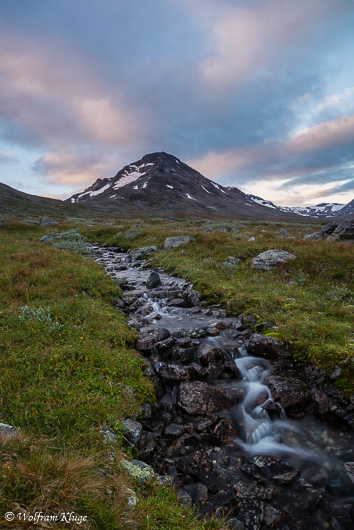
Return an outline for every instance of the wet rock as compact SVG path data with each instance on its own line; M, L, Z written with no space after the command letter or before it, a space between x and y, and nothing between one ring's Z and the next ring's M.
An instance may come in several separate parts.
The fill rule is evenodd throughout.
M176 340L172 337L170 337L166 339L155 344L157 350L165 352L165 351L169 349L174 345L175 341Z
M157 343L162 341L170 337L170 332L164 328L160 328L162 329L157 329L153 331L148 332L144 332L140 334L139 339L136 345L137 349L145 352L151 350Z
M335 521L335 526L333 523L333 528L338 528L341 530L352 530L354 527L354 501L351 499L344 501L338 501L333 504L330 512Z
M186 427L185 425L181 425L174 423L172 423L166 427L164 432L166 436L176 437L181 435L185 433L186 431Z
M166 452L167 456L175 458L175 457L179 457L187 455L196 451L200 445L200 436L195 433L190 434L188 433L184 433L174 441L168 448Z
M319 232L315 232L310 234L305 235L303 239L306 240L320 240L321 238L321 234Z
M146 283L146 287L149 289L152 289L157 287L161 285L161 280L159 274L155 271L151 271L151 272Z
M263 483L267 480L266 479L263 473L261 472L259 467L252 463L248 462L243 462L240 468L243 473L254 480L258 482Z
M211 363L218 360L223 360L225 359L225 355L222 349L218 348L216 348L206 343L198 353L197 357L202 366L207 366Z
M215 326L209 326L206 331L208 335L213 336L218 336L220 333L220 329L219 329Z
M193 482L197 481L206 484L210 483L215 476L214 474L213 465L208 455L204 449L199 450L183 458L181 462L181 471L186 482Z
M186 236L182 236L168 237L164 242L164 248L165 250L169 250L177 247L183 244L186 244L193 240L190 236L184 235Z
M188 307L188 302L183 298L173 298L168 300L166 305L169 307L179 307L184 308Z
M265 503L264 510L264 522L270 529L273 528L277 528L279 524L287 518L287 514L284 512L270 505L266 504Z
M155 246L150 246L146 247L143 247L134 249L130 251L129 256L134 260L142 260L147 256L153 252L157 252L157 247Z
M251 499L244 498L240 500L239 507L238 519L243 523L245 530L258 530L261 528L264 516L264 504L263 502Z
M353 484L354 484L354 462L347 462L343 464L343 469L345 473Z
M291 354L285 347L283 342L273 337L266 336L261 334L252 334L247 347L248 352L257 356L271 359L284 358L290 358Z
M336 222L331 222L327 224L322 226L321 229L322 236L323 238L328 236L332 234L338 226Z
M328 420L331 419L333 420L335 417L333 413L338 407L334 399L330 398L323 392L316 388L312 390L312 397L314 404L314 413L318 416Z
M153 468L147 464L141 461L133 459L132 460L124 458L120 461L120 465L128 472L131 477L141 483L147 482L151 480L155 474Z
M242 396L242 393L237 391L228 392L214 385L204 382L197 381L191 382L181 383L178 389L177 405L190 414L194 415L201 414L210 414L216 411L228 408L240 400Z
M188 302L193 306L198 306L200 303L200 294L198 291L194 290L191 292L187 293L186 297Z
M152 432L142 431L140 438L139 445L139 454L140 458L144 459L144 460L155 450L158 437L158 435Z
M221 419L215 426L212 430L210 434L210 438L216 443L220 443L221 444L226 445L232 442L234 434L234 429L231 421L226 419Z
M354 219L346 219L338 226L330 236L328 236L327 241L335 241L339 240L348 241L354 241Z
M280 403L289 415L298 417L304 413L306 406L311 402L311 394L310 389L306 383L298 379L291 377L273 376L267 378L266 383L270 389L274 400Z
M165 388L156 372L155 368L152 365L149 360L146 360L144 371L145 374L153 384L155 389L156 396L157 398L161 398L164 394L165 392Z
M178 382L185 381L190 381L191 377L192 367L187 367L171 364L161 363L157 370L158 375L162 378L163 382L167 384L174 384Z
M287 485L292 483L299 478L300 474L298 470L294 469L290 469L289 471L286 471L282 473L275 475L272 477L275 483L279 485Z
M234 490L237 498L249 498L259 500L271 500L274 496L277 490L273 487L267 487L245 482L239 481L232 486Z
M195 345L194 347L180 348L175 348L173 351L172 355L174 360L184 363L188 363L192 361L193 360L196 349Z
M215 414L210 417L205 419L204 419L196 424L195 428L198 433L203 432L210 428L211 426L215 425L218 420L222 418Z
M126 439L133 448L138 442L139 442L141 433L143 428L142 424L133 419L128 418L122 422L124 435Z
M275 268L278 264L286 262L286 261L295 259L295 255L283 250L276 249L274 250L269 250L260 254L253 259L251 267L260 270L270 270Z

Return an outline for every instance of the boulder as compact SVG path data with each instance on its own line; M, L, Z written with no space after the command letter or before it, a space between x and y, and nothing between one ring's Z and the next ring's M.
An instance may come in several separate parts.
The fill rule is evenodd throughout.
M158 366L157 372L165 384L174 384L178 382L185 381L190 381L191 379L192 367L181 366L173 364L159 363L159 368Z
M202 348L198 353L198 359L201 365L206 366L215 361L221 360L225 360L225 355L222 349L218 348L216 348L213 346L209 344L205 344Z
M134 260L141 260L143 259L151 253L153 252L157 252L157 247L155 246L149 246L147 247L143 247L134 249L130 251L129 256Z
M155 450L156 446L156 442L158 438L158 435L154 433L145 431L142 431L139 443L139 457L143 459L145 459Z
M164 328L160 328L162 329L157 329L151 332L145 332L140 335L136 346L138 350L143 351L148 351L152 349L156 344L170 337L170 332Z
M155 271L151 271L151 272L146 283L146 287L149 289L152 289L157 287L161 285L161 280L159 274Z
M0 423L0 437L7 438L12 438L16 436L17 432L16 428L13 426L8 424Z
M228 408L242 399L242 393L238 391L226 391L214 385L204 382L197 381L193 382L184 382L179 385L177 397L177 405L189 414L195 415L204 414L211 414L216 411Z
M252 261L252 268L260 270L271 270L275 268L279 263L283 263L289 260L295 259L295 255L283 250L277 249L273 250L269 250L258 255Z
M292 357L291 356L290 352L286 350L283 342L273 337L266 336L261 334L252 334L247 347L248 352L257 356L272 359Z
M177 247L183 244L185 244L189 243L192 239L190 236L184 235L186 236L181 236L169 237L165 240L164 244L164 248L165 250L169 250Z
M338 240L349 241L354 241L354 218L350 219L347 219L342 222L327 239L327 241L334 241Z
M322 236L323 238L328 236L332 234L338 226L336 222L331 222L327 224L322 226L321 228Z
M286 377L273 375L267 378L266 383L270 389L273 399L279 403L286 411L289 415L297 417L304 414L306 406L311 402L311 392L309 386L304 382L293 377Z
M304 240L317 240L321 239L321 234L319 232L315 232L304 236Z

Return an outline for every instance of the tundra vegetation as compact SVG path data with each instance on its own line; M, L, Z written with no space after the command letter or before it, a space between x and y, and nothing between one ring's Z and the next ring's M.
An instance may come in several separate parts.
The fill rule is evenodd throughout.
M142 221L115 218L61 221L55 226L40 227L36 218L18 222L5 219L1 228L0 320L1 346L0 422L15 426L19 433L15 438L1 438L0 526L5 527L4 513L16 510L51 513L71 512L89 517L79 527L105 529L137 527L142 529L175 528L205 529L226 527L223 521L198 519L197 512L177 501L173 487L160 487L156 481L143 485L136 485L119 465L122 455L134 456L124 438L121 421L128 417L139 418L143 402L154 402L154 389L144 374L144 362L134 349L137 334L128 327L124 317L113 309L114 298L120 295L119 288L104 271L84 254L84 240L121 247L125 249L154 245L158 247L153 263L174 274L188 278L209 302L222 304L231 314L254 314L258 323L271 322L277 327L263 331L286 342L299 360L325 368L329 375L337 365L342 372L335 384L346 393L353 394L354 349L353 320L353 245L319 240L303 240L304 236L319 229L316 225L229 221L146 219ZM266 272L251 269L252 259L260 253L277 247L295 254L296 258ZM165 237L190 234L192 242L171 250L162 250ZM108 445L99 433L104 424L117 431L118 444ZM127 500L133 489L140 499L135 509L128 509ZM68 231L70 236L40 243L42 235L57 235ZM228 255L239 258L237 265L224 264ZM10 528L22 527L24 523L15 518ZM285 227L289 235L278 234Z

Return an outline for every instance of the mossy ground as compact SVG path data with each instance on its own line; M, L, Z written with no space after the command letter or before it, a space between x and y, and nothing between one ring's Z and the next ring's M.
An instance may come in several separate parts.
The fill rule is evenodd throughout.
M9 525L3 517L7 511L34 513L41 510L47 515L69 512L88 517L79 527L105 529L128 528L135 522L138 528L177 528L183 520L185 528L221 528L221 523L200 521L193 510L185 508L177 501L172 488L162 488L155 483L140 489L141 500L133 512L126 507L129 490L136 487L119 465L120 458L127 449L120 428L122 420L127 417L139 417L142 403L154 400L153 387L143 372L144 362L134 349L136 334L127 325L123 316L113 309L114 298L120 295L117 285L104 273L103 269L82 255L39 242L44 233L68 230L74 225L42 228L32 224L7 222L1 229L0 254L0 330L1 336L0 421L13 425L21 431L15 439L1 439L0 470L2 480L0 487L0 527L23 528L23 521L16 519ZM117 430L120 441L114 448L107 446L98 432L104 423ZM78 528L75 522L71 524L55 523L52 528ZM114 449L117 457L115 462L108 458Z

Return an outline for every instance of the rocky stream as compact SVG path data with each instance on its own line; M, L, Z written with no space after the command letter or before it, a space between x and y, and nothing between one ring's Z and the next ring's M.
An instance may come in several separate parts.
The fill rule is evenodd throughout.
M126 437L135 448L139 459L151 465L156 473L171 478L178 487L181 501L196 503L202 516L207 516L217 512L227 516L230 529L319 529L349 530L354 528L354 397L346 401L322 371L312 366L304 367L295 361L282 342L261 334L264 326L256 324L253 316L229 317L220 306L207 304L186 280L166 274L161 270L151 270L146 249L136 249L130 253L123 253L118 249L92 245L91 254L119 284L124 292L122 299L117 300L117 309L128 315L130 325L139 330L139 339L136 346L146 361L146 373L155 385L157 400L155 407L145 404L143 419L137 422L128 418Z

